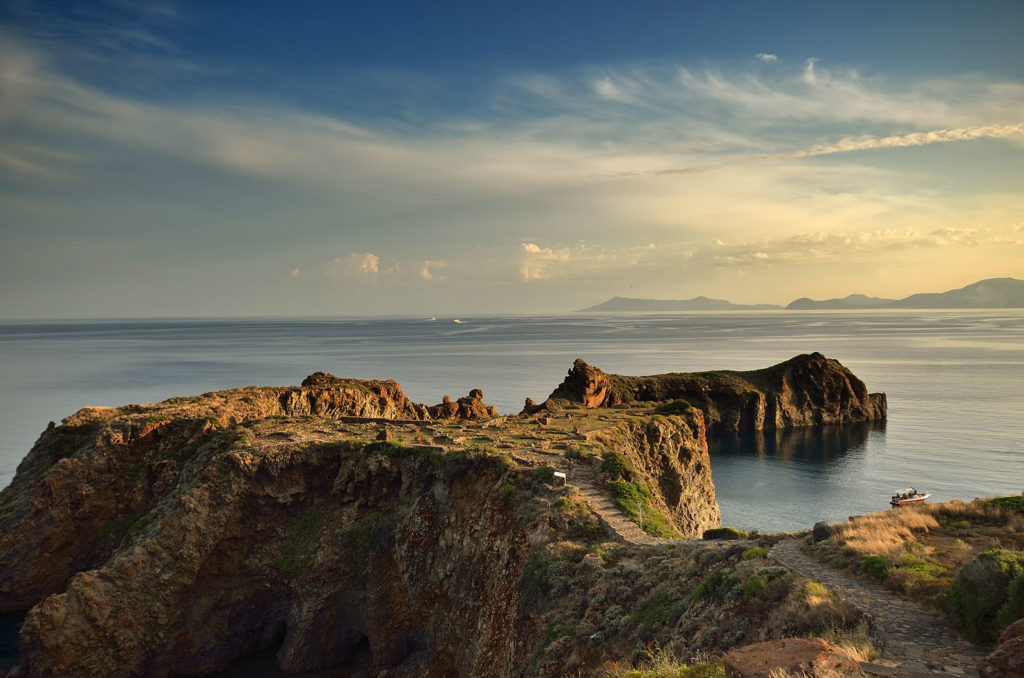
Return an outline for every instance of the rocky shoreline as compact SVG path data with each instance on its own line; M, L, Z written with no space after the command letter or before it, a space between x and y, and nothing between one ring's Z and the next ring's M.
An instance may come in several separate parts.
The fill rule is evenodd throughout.
M629 377L606 374L578 359L561 385L540 406L529 401L521 414L498 418L479 390L431 407L411 402L396 382L349 380L317 372L297 387L250 387L138 406L84 409L44 431L0 497L0 612L28 612L20 634L21 659L9 676L135 676L212 675L245 655L275 647L277 665L292 673L334 668L342 675L561 675L568 670L594 676L657 639L692 654L799 632L802 604L788 588L770 605L723 591L698 604L696 588L715 576L736 583L772 568L742 564L758 541L723 552L695 540L648 547L608 545L615 530L579 490L559 477L570 461L593 474L589 491L653 535L696 538L720 521L707 450L707 433L885 420L885 401L834 360L812 353L760 371ZM659 548L673 549L675 588L659 593L659 581L645 579ZM628 595L617 601L593 588L602 577L617 580ZM662 626L625 622L654 605ZM837 613L836 625L856 626L861 619ZM692 629L685 638L671 635L671 624ZM570 606L574 590L593 590ZM571 650L554 641L576 639Z

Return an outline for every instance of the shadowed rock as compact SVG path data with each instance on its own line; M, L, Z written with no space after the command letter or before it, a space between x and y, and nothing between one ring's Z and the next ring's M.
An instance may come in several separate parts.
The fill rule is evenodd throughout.
M676 373L647 376L625 376L606 373L578 358L564 380L540 408L557 408L567 403L589 408L614 407L625 403L682 400L704 411L706 425L710 432L739 432L840 423L883 421L886 416L886 399L884 393L869 394L863 382L841 364L818 353L798 355L785 362L761 370Z

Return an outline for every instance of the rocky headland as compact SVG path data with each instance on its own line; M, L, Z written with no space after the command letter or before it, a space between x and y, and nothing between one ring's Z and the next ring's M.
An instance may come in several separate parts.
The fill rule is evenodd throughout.
M85 408L43 432L0 497L0 612L28 611L20 635L20 661L9 676L167 676L215 674L240 657L273 647L278 667L295 674L329 668L348 676L510 676L602 675L667 649L682 657L829 628L869 633L871 621L837 597L806 591L806 579L769 559L768 550L777 538L755 536L735 544L693 540L721 523L707 452L707 431L754 430L885 419L885 402L837 362L812 353L760 371L629 377L608 375L580 360L542 406L529 403L522 414L499 418L480 390L430 406L411 402L394 381L358 381L316 372L297 387L250 387L121 408Z
M608 374L578 358L563 382L541 406L527 406L524 413L575 405L591 408L614 407L628 403L679 401L680 408L692 405L701 410L708 430L715 433L760 431L828 424L885 421L887 409L885 393L869 394L863 382L836 360L829 359L819 353L801 355L768 368L752 371L720 371L666 374L640 377Z

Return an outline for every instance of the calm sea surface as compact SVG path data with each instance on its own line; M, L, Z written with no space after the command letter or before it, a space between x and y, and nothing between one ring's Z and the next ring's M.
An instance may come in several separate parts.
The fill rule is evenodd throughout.
M86 406L143 403L230 387L296 384L316 369L355 378L395 378L412 399L434 405L443 395L460 396L477 386L502 413L518 412L526 396L541 401L560 381L577 356L609 372L628 374L765 367L804 352L819 351L842 362L876 391L888 394L889 419L885 428L846 427L712 441L712 470L725 523L745 528L792 530L885 507L892 491L909 485L932 492L934 500L1020 493L1024 488L1024 311L738 313L547 317L472 317L457 325L449 319L311 319L100 321L0 323L0 486L7 486L18 463L47 424Z

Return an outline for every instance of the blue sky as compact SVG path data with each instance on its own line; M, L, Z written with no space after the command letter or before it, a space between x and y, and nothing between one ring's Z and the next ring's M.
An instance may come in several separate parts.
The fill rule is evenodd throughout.
M0 12L0 318L565 312L617 295L685 299L700 294L749 303L786 303L797 296L827 297L859 292L890 297L953 288L989 276L1024 276L1024 89L1023 5L1018 2L784 3L599 2L515 3L27 2L14 0Z

